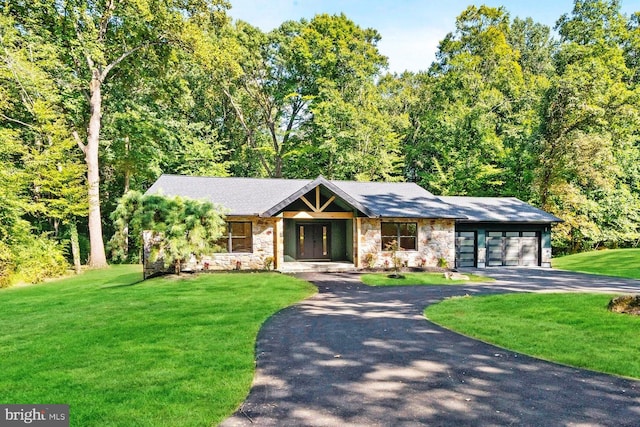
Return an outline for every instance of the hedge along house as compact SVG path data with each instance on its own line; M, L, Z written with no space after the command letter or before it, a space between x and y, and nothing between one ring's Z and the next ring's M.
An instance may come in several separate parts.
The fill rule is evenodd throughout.
M431 267L445 262L450 266L484 266L498 264L484 261L483 256L496 256L493 225L501 223L500 233L512 233L512 225L520 233L535 233L538 254L534 265L550 265L550 225L559 219L516 199L490 198L497 206L506 205L511 216L490 217L471 201L478 198L440 198L413 183L383 183L328 180L321 176L312 180L197 177L169 175L162 175L146 193L186 197L210 201L226 209L227 231L219 243L224 252L212 254L189 268L196 269L226 270L235 269L263 269L270 259L275 270L287 271L300 263L343 261L349 268L384 267L392 264L389 244L395 242L402 248L395 254L409 267ZM511 246L508 246L502 265L511 265ZM520 265L530 265L530 259L526 258ZM490 242L490 249L481 247Z

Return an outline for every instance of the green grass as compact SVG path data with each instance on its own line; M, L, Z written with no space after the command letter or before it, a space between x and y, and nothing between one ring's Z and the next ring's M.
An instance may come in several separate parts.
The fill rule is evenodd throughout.
M370 273L361 275L361 281L365 284L371 286L390 286L413 285L456 285L479 282L490 282L495 280L485 276L468 274L470 280L454 280L446 279L442 273L402 273L403 278L389 278L390 271L385 273Z
M571 294L513 294L477 297L460 297L448 299L426 308L425 315L428 319L453 330L518 352L569 365L629 377L640 378L640 317L608 312L606 306L612 295L575 293Z
M248 393L253 376L255 339L262 323L275 312L314 293L315 288L306 282L274 273L234 274L211 274L185 278L161 278L140 282L142 269L138 266L114 266L108 269L90 271L79 276L45 284L0 291L0 403L29 403L70 404L70 417L72 426L213 426L235 410Z
M640 249L620 249L595 251L576 254L555 258L551 261L554 268L573 271L635 279L640 279Z

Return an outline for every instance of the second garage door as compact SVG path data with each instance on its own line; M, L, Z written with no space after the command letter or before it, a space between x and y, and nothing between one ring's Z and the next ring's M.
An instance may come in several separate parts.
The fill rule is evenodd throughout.
M539 265L539 236L537 232L533 231L491 231L487 233L487 266L535 266Z

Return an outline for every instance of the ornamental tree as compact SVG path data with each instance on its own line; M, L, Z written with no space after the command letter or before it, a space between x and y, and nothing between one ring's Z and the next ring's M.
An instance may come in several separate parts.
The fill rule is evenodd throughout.
M116 232L110 242L110 246L113 258L122 260L125 254L129 252L127 246L131 243L139 249L142 248L142 232L149 231L154 237L151 249L151 261L162 259L167 267L173 265L176 274L180 272L181 264L192 256L198 258L219 249L216 243L223 233L225 222L221 209L209 202L179 197L170 197L159 195L144 195L136 191L130 191L121 198L116 209L111 216ZM129 243L129 232L133 237Z

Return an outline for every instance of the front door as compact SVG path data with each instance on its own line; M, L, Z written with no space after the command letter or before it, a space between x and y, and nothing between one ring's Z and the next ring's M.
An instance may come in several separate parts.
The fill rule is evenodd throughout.
M330 241L330 224L315 224L307 223L307 224L297 224L297 258L309 260L315 259L320 260L327 260L331 258Z

